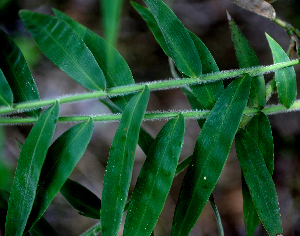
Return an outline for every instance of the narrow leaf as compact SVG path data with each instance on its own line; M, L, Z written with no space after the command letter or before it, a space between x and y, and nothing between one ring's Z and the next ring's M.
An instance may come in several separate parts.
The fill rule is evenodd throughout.
M131 0L131 4L135 9L141 16L146 22L149 28L152 32L156 40L159 44L165 53L168 57L172 57L172 56L167 45L163 34L160 28L153 15L149 9L139 4L132 1Z
M144 1L153 15L156 21L159 26L164 37L172 58L174 61L178 69L186 75L190 77L197 77L201 75L202 71L202 67L200 59L195 46L187 30L173 12L163 1L159 0L144 0Z
M60 190L60 192L65 198L75 209L79 211L79 215L80 214L84 216L96 219L100 219L101 200L93 193L89 190L80 184L72 180L68 179L66 181Z
M93 32L69 17L67 15L56 9L53 9L53 11L57 17L67 23L76 31L79 36L85 43L89 49L93 54L97 62L101 68L105 76L108 88L125 85L134 84L132 74L128 65L124 59L118 52L116 49L109 44L102 38ZM118 97L110 98L122 111L125 107L133 95L127 95Z
M235 142L236 150L245 180L250 191L251 196L258 215L262 223L266 229L270 236L275 236L283 233L278 203L275 186L271 176L268 170L257 144L255 140L248 132L244 130L240 130L236 136Z
M2 71L5 76L14 96L14 102L17 103L36 100L40 100L40 98L37 87L33 79L24 57L20 50L12 40L4 32L0 30L0 42L1 46L0 53L1 60L0 61L0 67ZM29 116L34 117L39 117L42 109L36 109L38 110L29 111L25 113Z
M152 145L149 151L145 162L141 170L135 187L131 199L125 223L123 234L124 236L129 235L150 235L154 228L163 207L171 186L175 173L179 157L182 149L184 134L184 118L182 114L175 119L170 120L160 131Z
M274 147L271 128L269 121L267 117L263 112L259 112L257 115L253 116L247 125L246 129L253 138L258 146L267 167L271 175L273 174L274 166ZM250 193L243 176L242 177L242 182L243 204L243 209L245 225L247 235L253 235L257 226L259 222L259 218L256 212Z
M63 21L54 17L25 10L21 10L19 14L27 30L29 31L36 43L44 54L55 64L62 70L72 78L86 88L92 90L106 90L106 83L104 75L91 52L71 27Z
M13 100L13 94L11 89L1 69L0 70L0 106L12 106Z
M17 165L17 167L11 191L6 219L5 236L16 235L22 235L28 218L31 211L36 194L36 191L40 174L46 155L49 146L55 129L59 113L59 105L57 102L44 112L33 127L21 150Z
M190 86L191 89L199 102L207 109L211 110L224 89L223 82L221 81L217 81L219 82L194 85ZM220 71L213 57L208 49L205 45L196 35L189 31L188 31L190 36L192 39L196 47L198 53L200 57L202 64L202 73L204 74L209 73L216 72Z
M216 219L218 227L219 233L220 236L224 236L224 231L223 226L222 224L220 215L216 205L214 201L213 195L211 194L210 198L209 196L209 201L212 208L214 212Z
M211 194L215 186L220 175L228 155L234 136L236 132L248 99L251 79L248 74L235 80L227 87L219 98L203 126L196 143L193 155L193 159L189 166L182 185L178 202L176 206L171 234L172 236L179 235L188 235L196 222Z
M147 105L149 97L149 89L147 85L144 90L133 97L127 105L123 113L120 123L113 140L110 150L109 157L104 178L102 197L101 216L100 220L101 224L101 231L103 236L108 235L110 236L117 235L121 222L123 211L127 198L132 172L134 157L139 135L140 127Z
M282 104L286 107L289 108L292 106L296 98L297 93L296 76L295 71L293 67L286 67L288 68L280 69L275 71L275 77L276 85L280 102ZM290 61L288 56L287 55L277 42L273 39L267 34L266 35L267 39L272 52L273 58L274 63L286 62Z
M259 61L253 49L246 38L241 31L238 26L228 13L227 13L229 24L231 34L231 38L233 42L236 55L238 62L240 68L244 68L258 66L260 65ZM252 77L250 93L249 98L251 107L256 107L262 109L266 102L265 80L263 74L258 76Z
M27 231L37 222L44 213L53 199L61 188L71 173L77 163L85 151L92 135L94 126L92 119L88 121L78 124L74 126L61 135L50 147L47 154L41 173L38 184L37 192L29 219L26 227Z

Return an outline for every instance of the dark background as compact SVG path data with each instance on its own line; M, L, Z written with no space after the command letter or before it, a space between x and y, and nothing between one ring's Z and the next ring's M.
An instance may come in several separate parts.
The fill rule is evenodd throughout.
M285 30L269 20L239 7L227 0L174 0L173 5L173 10L186 27L200 37L211 52L221 70L237 69L238 65L236 60L226 17L226 9L240 27L254 49L262 65L272 64L272 56L264 33L267 32L272 37L287 51L290 40ZM43 55L39 51L26 31L18 17L18 10L27 9L51 15L51 7L59 9L102 36L101 13L99 1L95 0L27 0L17 1L11 0L0 12L0 28L12 36L23 51L28 62L42 99L52 98L65 95L85 92L84 88L68 77ZM300 116L298 112L269 116L273 132L275 148L275 164L274 179L279 199L284 231L284 235L300 235L300 162L299 156L300 132ZM167 57L159 46L146 24L130 5L129 0L124 0L117 49L129 64L136 82L169 79L171 75ZM215 200L220 212L226 235L245 235L244 230L240 176L240 169L234 148L232 149L222 174L214 191ZM101 197L101 192L105 167L111 142L118 123L96 123L93 136L86 152L69 178L79 182ZM98 221L81 216L58 194L44 215L60 235L79 235ZM16 142L16 138L24 142L31 128L30 124L22 126L5 126L3 151L0 155L3 163L10 171L2 187L9 189L19 153ZM148 111L159 110L190 109L187 99L179 89L151 92ZM184 173L176 177L162 213L155 230L157 236L169 235L171 226L172 218ZM296 28L300 28L300 2L296 0L278 0L273 4L278 17L290 23ZM81 115L110 113L98 100L85 102L62 105L61 110L61 116L74 114ZM207 205L190 235L218 235L217 227L211 207ZM186 125L185 142L181 158L187 157L193 152L193 148L200 130L195 120L187 120ZM143 126L154 138L166 121L143 121ZM137 150L131 192L145 157L142 151L138 148ZM55 138L56 138L74 124L62 124L57 127ZM255 235L267 235L260 225ZM270 103L278 103L277 95L273 95ZM267 81L271 79L273 74L265 75ZM296 66L296 73L299 74L300 67ZM137 2L143 5L142 0ZM0 216L1 220L6 217Z

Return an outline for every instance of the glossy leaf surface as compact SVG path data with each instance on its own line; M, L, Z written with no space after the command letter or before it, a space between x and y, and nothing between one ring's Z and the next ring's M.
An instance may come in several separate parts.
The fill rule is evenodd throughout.
M176 118L169 121L161 130L152 144L140 173L132 195L126 218L123 234L132 236L135 235L150 235L154 228L163 207L171 186L175 173L179 157L182 149L184 134L184 118L182 114Z
M258 146L255 140L248 132L244 130L240 130L236 135L235 144L238 157L243 174L248 187L250 191L251 196L258 215L262 223L266 229L270 236L275 236L283 233L282 226L276 191L274 183L265 163Z
M235 80L227 87L219 98L203 126L196 143L193 155L193 159L189 166L184 178L174 216L171 236L179 235L188 235L196 222L211 194L215 186L220 175L226 160L235 134L239 124L248 99L250 88L251 79L249 74Z
M85 43L93 54L97 62L101 68L105 76L108 88L125 85L134 84L132 74L128 65L124 59L115 48L114 48L109 44L102 38L93 32L56 9L53 10L56 16L67 23L76 31L79 36ZM122 111L125 107L129 101L132 95L125 95L127 96L122 96L110 98Z
M75 209L79 211L79 215L80 214L84 216L96 219L100 219L101 200L93 193L89 190L80 184L72 180L68 179L66 181L60 190L60 192L65 198Z
M36 100L40 100L40 98L37 87L33 79L24 57L20 50L9 36L7 36L4 32L0 30L0 42L1 46L0 53L1 60L0 61L0 67L7 80L8 83L13 93L14 102L17 103ZM26 114L33 117L39 117L42 109L38 109L33 111L27 111Z
M253 49L246 38L241 31L238 26L228 13L228 18L231 35L231 39L233 42L236 56L240 68L244 68L258 66L260 65L259 61ZM266 102L265 80L263 75L261 75L252 77L250 93L249 99L250 103L250 106L255 107L262 109Z
M89 121L75 125L60 136L49 148L40 176L36 195L30 216L27 223L26 228L28 230L37 222L44 213L53 199L59 191L71 173L77 163L85 151L93 132L94 125L91 118Z
M161 0L144 0L144 1L153 15L164 37L172 58L175 63L177 68L186 75L190 77L197 77L201 75L202 71L202 67L200 59L195 46L186 29L170 8Z
M283 104L286 108L290 108L293 104L296 98L297 93L296 76L295 71L293 67L286 67L288 68L280 69L275 71L275 78L278 95L281 104ZM266 35L267 39L272 52L273 58L274 63L285 62L290 61L289 58L285 52L278 43L267 34Z
M55 64L62 70L72 78L86 88L92 90L106 90L106 83L104 75L91 52L85 44L71 27L66 23L58 18L25 10L21 10L19 14L27 30L29 31L36 43L44 54Z
M108 235L110 236L117 235L121 222L123 211L127 198L127 196L131 179L133 165L136 148L138 142L140 127L147 105L149 97L149 89L146 85L145 89L134 96L127 105L124 111L119 125L113 140L110 150L109 157L104 178L102 197L102 204L100 213L101 231L103 236Z
M6 219L5 236L15 235L22 235L28 218L32 208L36 194L39 179L41 171L56 125L59 113L59 105L57 102L44 112L33 127L21 150L17 165L17 167L11 191Z
M0 106L12 106L13 100L13 94L11 89L1 69L0 70Z

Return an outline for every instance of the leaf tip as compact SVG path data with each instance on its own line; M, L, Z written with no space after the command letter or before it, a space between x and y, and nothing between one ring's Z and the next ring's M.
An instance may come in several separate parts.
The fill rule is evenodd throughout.
M232 20L231 15L227 12L229 11L226 11L227 15L227 19L230 23Z

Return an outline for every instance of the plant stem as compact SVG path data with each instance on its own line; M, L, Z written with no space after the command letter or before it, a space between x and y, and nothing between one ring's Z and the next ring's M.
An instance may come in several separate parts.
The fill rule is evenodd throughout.
M276 17L273 21L280 26L286 30L289 35L294 32L295 32L295 33L300 39L300 30L299 30L295 28L290 24Z
M97 91L89 93L80 94L63 97L59 98L15 104L11 107L6 107L0 108L0 114L4 114L20 112L45 106L53 105L56 100L61 104L91 99L109 97L120 96L131 93L137 92L143 89L145 85L149 86L150 90L164 90L178 87L182 87L186 85L204 83L227 79L237 77L247 73L251 76L267 73L280 69L298 64L300 63L300 59L296 59L288 62L284 62L271 65L267 66L262 66L247 68L236 70L223 71L210 74L205 74L198 78L186 78L157 81L151 82L111 88L104 91Z
M145 113L144 117L144 121L147 120L170 119L175 117L182 113L185 119L205 119L210 114L209 110L200 111L188 110L180 110L176 111L152 112ZM58 122L82 122L87 121L91 117L95 122L100 121L105 122L109 122L120 121L122 114L109 114L107 115L101 115L81 116L59 117ZM300 111L300 100L296 100L292 107L288 109L281 104L268 106L262 110L266 115L270 115L280 113L292 111ZM0 124L9 124L32 123L36 122L38 118L21 118L15 117L17 118L4 117L6 118L0 118ZM251 116L257 113L259 110L255 108L245 108L243 115Z

